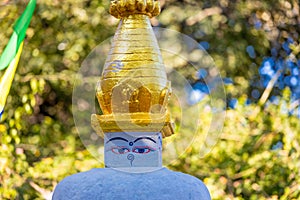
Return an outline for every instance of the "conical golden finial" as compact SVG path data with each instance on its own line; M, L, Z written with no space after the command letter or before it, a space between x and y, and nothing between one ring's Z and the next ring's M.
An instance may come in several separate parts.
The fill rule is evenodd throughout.
M157 41L151 26L149 18L158 15L160 11L159 2L152 0L115 0L111 2L110 13L114 16L121 19L117 30L98 85L96 95L103 113L103 115L92 115L92 126L101 134L111 132L161 132L164 138L173 134L173 129L167 109L168 100L171 93L170 83L167 79L164 65Z

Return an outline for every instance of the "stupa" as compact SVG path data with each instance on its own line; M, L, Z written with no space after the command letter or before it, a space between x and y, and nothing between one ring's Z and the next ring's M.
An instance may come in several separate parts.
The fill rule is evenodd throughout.
M150 18L160 14L159 2L154 0L115 0L111 2L110 13L120 20L113 42L97 87L96 95L103 114L102 115L92 114L91 119L92 126L104 140L104 156L105 168L100 168L72 175L62 180L57 186L54 192L53 200L75 199L132 200L144 200L148 199L161 200L186 200L190 199L199 200L210 200L210 195L206 187L201 180L183 173L171 171L162 166L162 141L164 137L171 136L174 132L167 107L168 101L171 94L171 86L167 78L161 53L150 23Z

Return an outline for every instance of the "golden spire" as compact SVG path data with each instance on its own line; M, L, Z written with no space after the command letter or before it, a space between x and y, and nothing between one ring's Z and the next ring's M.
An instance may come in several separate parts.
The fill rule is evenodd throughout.
M110 10L110 14L119 19L127 17L131 15L139 14L148 15L150 18L156 16L160 13L160 6L158 1L148 0L113 0L111 3Z
M116 0L111 2L110 13L114 16L121 19L113 40L112 45L106 60L102 75L99 82L96 95L103 113L103 115L92 115L92 125L97 131L100 134L111 132L161 132L164 137L169 136L174 133L167 109L168 100L171 93L170 83L167 79L164 65L157 41L151 26L149 18L158 15L160 11L159 2L152 0Z

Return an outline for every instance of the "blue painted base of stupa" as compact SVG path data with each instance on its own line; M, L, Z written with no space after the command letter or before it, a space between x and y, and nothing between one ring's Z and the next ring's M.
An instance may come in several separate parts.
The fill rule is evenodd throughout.
M54 192L53 200L131 200L211 200L210 195L205 185L198 179L192 176L183 173L171 171L165 168L163 168L151 172L141 173L130 173L108 168L101 169L93 169L89 171L76 174L67 177L58 184Z

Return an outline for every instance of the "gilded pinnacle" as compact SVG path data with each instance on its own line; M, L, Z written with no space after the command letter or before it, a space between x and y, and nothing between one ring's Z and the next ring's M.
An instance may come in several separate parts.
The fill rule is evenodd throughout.
M165 137L172 135L174 132L167 107L171 91L170 81L168 81L161 53L154 33L152 29L149 17L155 16L159 14L159 2L152 0L114 0L111 4L110 13L116 17L121 19L105 63L104 68L97 87L96 95L102 111L102 115L92 115L92 125L99 135L103 136L104 133L121 132L161 132L162 136Z
M160 6L159 1L153 0L113 0L112 2L111 0L110 10L110 14L119 19L128 17L128 16L136 14L141 14L149 16L150 18L159 15L160 11Z

